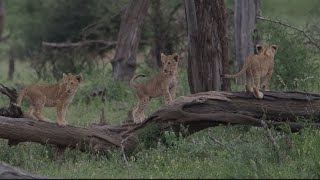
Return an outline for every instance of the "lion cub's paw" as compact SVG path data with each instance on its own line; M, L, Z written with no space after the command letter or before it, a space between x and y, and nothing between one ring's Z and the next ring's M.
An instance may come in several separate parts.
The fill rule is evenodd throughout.
M259 99L263 99L264 95L262 92L258 91L258 95L257 96L254 92L254 96Z
M67 125L67 122L66 121L58 122L60 121L57 122L59 126L63 126L63 127Z

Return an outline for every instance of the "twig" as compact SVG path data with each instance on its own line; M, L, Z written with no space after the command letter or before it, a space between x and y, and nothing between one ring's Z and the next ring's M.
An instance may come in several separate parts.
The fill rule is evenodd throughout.
M210 139L221 146L224 147L224 143L223 145L221 142L214 138L210 136L209 137Z
M122 151L124 161L127 167L129 167L129 164L125 153L123 143L126 139L122 141L121 142L121 153Z
M211 131L212 130L208 129L209 139L213 141L215 143L226 149L230 154L236 154L234 152L229 149L230 148L226 146L222 143L213 137L212 138Z
M112 41L96 40L86 40L88 41L83 41L72 43L60 43L48 42L44 42L43 40L42 44L43 46L52 47L62 48L71 47L76 47L88 45L96 43L99 44L103 44L109 47L115 45L116 45L117 42L116 41Z
M304 36L308 38L309 41L319 49L320 49L320 45L315 42L306 32L302 30L287 24L280 21L274 20L269 19L264 17L258 16L257 15L257 19L263 20L279 24L284 26L287 27L291 28L304 34Z
M266 123L263 119L261 119L261 123L264 128L265 128L267 132L267 136L273 147L279 152L280 147L279 146L276 142L273 136L272 135L272 134Z

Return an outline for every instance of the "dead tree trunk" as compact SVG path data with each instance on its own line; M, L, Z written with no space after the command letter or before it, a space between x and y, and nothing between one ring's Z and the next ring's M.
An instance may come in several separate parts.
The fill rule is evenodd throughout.
M43 176L36 175L25 171L14 167L12 167L2 162L0 162L0 179L51 179L51 178Z
M84 151L89 150L96 152L106 153L113 149L124 149L126 152L134 150L140 137L146 137L153 142L157 142L162 132L172 129L176 132L180 132L182 126L187 128L188 132L183 135L189 135L195 132L200 131L209 127L214 127L220 125L239 125L262 126L261 119L265 120L269 126L273 126L288 125L292 131L298 131L306 126L310 127L320 128L320 94L313 93L293 92L264 92L264 99L261 100L254 98L252 94L249 95L243 92L227 92L210 91L186 96L182 96L178 98L170 104L162 107L157 111L153 113L141 124L127 124L115 126L105 125L101 126L97 125L85 128L69 126L63 127L59 126L55 123L51 123L42 121L38 121L22 118L12 118L0 116L0 138L9 139L9 144L14 145L20 142L29 141L44 144L54 144L61 148L65 147L76 148ZM313 120L313 123L304 124L299 122L300 117Z
M140 39L141 30L144 18L146 16L149 5L149 0L131 0L124 14L122 15L120 29L119 33L116 47L116 51L114 59L112 60L113 78L117 80L127 81L131 79L134 73L136 66L136 56Z
M234 35L235 39L235 65L239 68L237 69L241 69L242 66L245 58L249 53L253 53L255 49L255 43L253 38L253 34L255 30L256 21L256 17L258 14L260 10L261 2L260 0L248 0L244 1L240 0L235 0L234 3L234 15L235 31ZM239 78L241 84L242 81L243 82L245 75L241 78Z
M228 56L226 24L226 14L224 1L222 0L213 1L209 0L197 0L195 1L185 1L186 7L186 11L187 23L193 23L188 25L189 43L193 40L195 45L189 44L189 51L195 48L194 52L188 52L192 57L191 62L189 62L188 71L189 84L191 93L205 92L211 90L222 90L222 81L221 76L223 73L223 65L227 67ZM196 16L196 21L193 20L194 13ZM192 3L194 3L195 9L195 13L194 12ZM191 27L197 24L197 28Z
M13 48L11 47L9 51L9 61L8 65L9 63L8 72L8 76L7 80L10 81L14 80L13 79L13 77L15 69L15 57L16 59L15 53Z
M2 39L2 35L4 30L5 16L6 16L4 2L3 0L0 0L0 39Z

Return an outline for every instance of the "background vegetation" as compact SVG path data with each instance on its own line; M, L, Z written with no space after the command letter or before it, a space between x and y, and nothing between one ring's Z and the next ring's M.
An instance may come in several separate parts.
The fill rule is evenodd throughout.
M170 145L158 143L156 147L144 148L139 152L128 157L128 163L124 162L123 155L119 152L113 152L107 156L85 153L68 149L62 160L54 159L55 148L49 145L45 146L30 143L26 143L13 147L9 147L6 140L0 140L0 160L36 173L49 176L69 178L320 178L320 130L306 129L299 133L289 133L272 131L280 147L280 155L273 150L267 139L264 130L260 128L236 126L222 126L203 131L184 139L179 139L169 132L164 136ZM26 1L16 0L6 0L7 16L5 34L10 33L10 39L5 43L0 44L0 82L18 89L24 84L39 82L45 82L52 83L61 81L62 72L82 73L85 78L67 114L67 119L70 125L86 127L99 120L100 110L104 109L111 124L118 124L127 117L127 112L133 108L136 98L132 89L124 82L113 81L110 60L113 54L113 48L104 49L102 45L94 45L83 48L65 49L61 50L41 47L41 41L56 42L72 42L84 40L102 38L112 41L116 40L120 22L120 12L126 4L126 0L115 1L109 0L70 0L66 1L58 0L30 0ZM265 41L278 45L279 49L276 55L276 67L270 89L279 90L294 90L319 92L319 57L319 50L310 45L302 35L290 29L266 22L258 21L258 27L262 34ZM262 14L273 19L279 19L305 30L319 39L320 2L316 0L264 0L262 6ZM184 22L183 5L170 23L168 37L177 37L172 41L174 51L182 51L186 46L185 32L180 32ZM148 52L150 48L147 43L139 49L137 73L144 73L150 76L157 71L148 63ZM178 95L189 95L185 59L179 67L179 80ZM15 50L17 57L16 68L13 81L7 81L8 61L8 52L11 48ZM145 22L142 37L142 41L151 42L153 34L152 27L152 19L149 15ZM162 1L161 9L166 16L182 1L176 0ZM93 91L105 88L107 92L105 103L99 97L88 100L88 95ZM150 114L163 104L163 100L159 98L152 101L148 107L146 114ZM54 109L47 108L44 115L54 121L55 117ZM103 59L93 58L87 54L104 54L108 55ZM8 101L5 96L0 96L0 106L6 106ZM243 86L232 83L232 90L243 90ZM232 1L227 1L228 6L232 9ZM25 111L27 103L23 103ZM215 143L217 139L221 144Z

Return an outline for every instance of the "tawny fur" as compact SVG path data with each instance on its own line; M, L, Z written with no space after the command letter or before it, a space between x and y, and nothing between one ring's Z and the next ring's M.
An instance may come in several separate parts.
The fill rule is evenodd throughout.
M78 89L79 85L83 78L82 75L73 75L69 73L69 75L63 74L63 83L59 84L49 85L51 84L34 84L26 86L22 89L18 97L17 103L20 108L24 97L28 99L30 103L29 109L27 113L27 117L32 118L37 120L50 121L49 119L45 118L42 114L43 107L56 107L57 115L57 121L58 125L64 126L68 124L65 119L67 109L73 98Z
M143 75L135 75L130 81L130 86L136 88L136 93L138 100L138 102L134 108L132 113L134 122L137 123L141 123L145 118L144 110L151 99L156 97L163 96L166 104L172 102L176 95L177 81L177 71L179 59L179 54L175 53L171 55L166 55L162 53L161 58L162 64L163 66L159 73L152 78L141 84L135 83L135 79L140 76L145 76Z
M224 75L225 78L234 78L239 76L244 73L246 73L246 80L245 89L247 93L249 93L253 90L254 96L257 98L262 99L264 95L263 94L260 90L264 91L269 89L268 88L268 83L272 76L274 67L274 57L276 53L277 49L277 45L268 45L260 46L262 45L257 45L257 54L251 54L246 57L244 64L241 70L241 71L236 74L232 75ZM253 85L251 91L251 81L253 81Z

